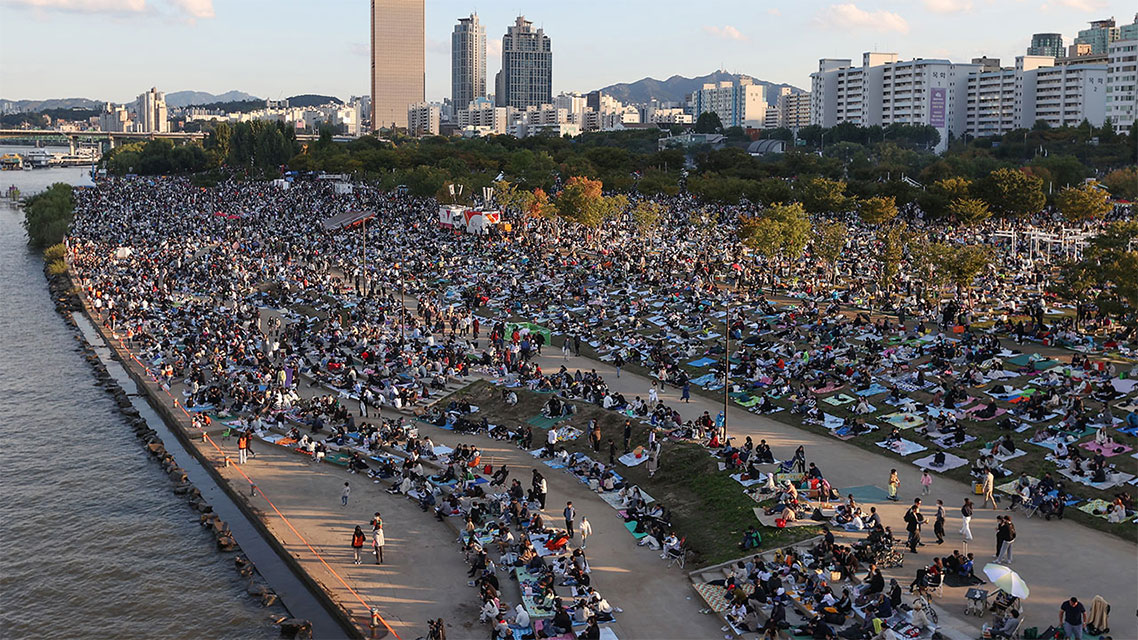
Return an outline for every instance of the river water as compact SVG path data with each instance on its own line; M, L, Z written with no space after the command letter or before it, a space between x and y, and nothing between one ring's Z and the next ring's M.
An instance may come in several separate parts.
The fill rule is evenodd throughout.
M164 472L146 455L109 395L97 387L90 367L76 348L75 334L54 311L42 271L42 259L26 247L21 212L8 204L0 204L0 397L0 533L5 556L0 579L0 638L271 638L279 635L264 609L244 593L245 583L232 568L232 556L218 553L211 535L199 526L197 514L172 493ZM89 184L86 168L0 172L0 192L15 184L26 195L56 183Z

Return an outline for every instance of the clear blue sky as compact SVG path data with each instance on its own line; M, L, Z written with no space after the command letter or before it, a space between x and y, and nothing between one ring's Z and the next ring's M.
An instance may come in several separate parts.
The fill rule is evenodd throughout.
M433 101L449 95L449 42L455 19L477 10L488 31L490 79L500 66L500 38L517 13L523 13L551 36L554 53L554 91L586 91L617 82L682 75L701 75L719 68L806 88L820 57L860 59L862 51L896 51L903 59L941 57L964 62L979 54L1000 57L1007 66L1024 50L1033 32L1061 32L1068 43L1089 20L1114 16L1120 24L1132 22L1136 7L1132 0L721 0L690 2L612 0L483 2L427 0L427 95ZM219 93L236 88L265 98L315 92L345 98L368 91L369 2L365 0L23 0L0 0L0 97L16 100L74 96L125 102L153 85L164 91L195 90Z

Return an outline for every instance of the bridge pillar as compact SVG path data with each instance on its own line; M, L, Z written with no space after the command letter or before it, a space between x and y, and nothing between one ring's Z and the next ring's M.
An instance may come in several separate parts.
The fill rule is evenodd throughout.
M109 144L109 148L113 150L115 147L115 140L113 135L108 135Z
M76 136L68 136L70 154L73 155L76 153Z

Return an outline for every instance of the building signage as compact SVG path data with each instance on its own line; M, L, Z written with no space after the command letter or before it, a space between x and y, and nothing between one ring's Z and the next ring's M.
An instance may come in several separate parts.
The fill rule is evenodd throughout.
M930 98L930 125L936 128L944 128L946 123L945 121L946 105L946 88L932 88Z

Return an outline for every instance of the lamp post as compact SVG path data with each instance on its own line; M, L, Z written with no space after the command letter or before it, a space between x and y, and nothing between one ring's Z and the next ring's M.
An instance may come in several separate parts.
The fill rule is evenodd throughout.
M730 385L730 291L725 288L726 297L725 302L726 314L724 322L725 323L724 346L724 385L723 408L723 417L722 438L725 445L728 431L728 417Z

